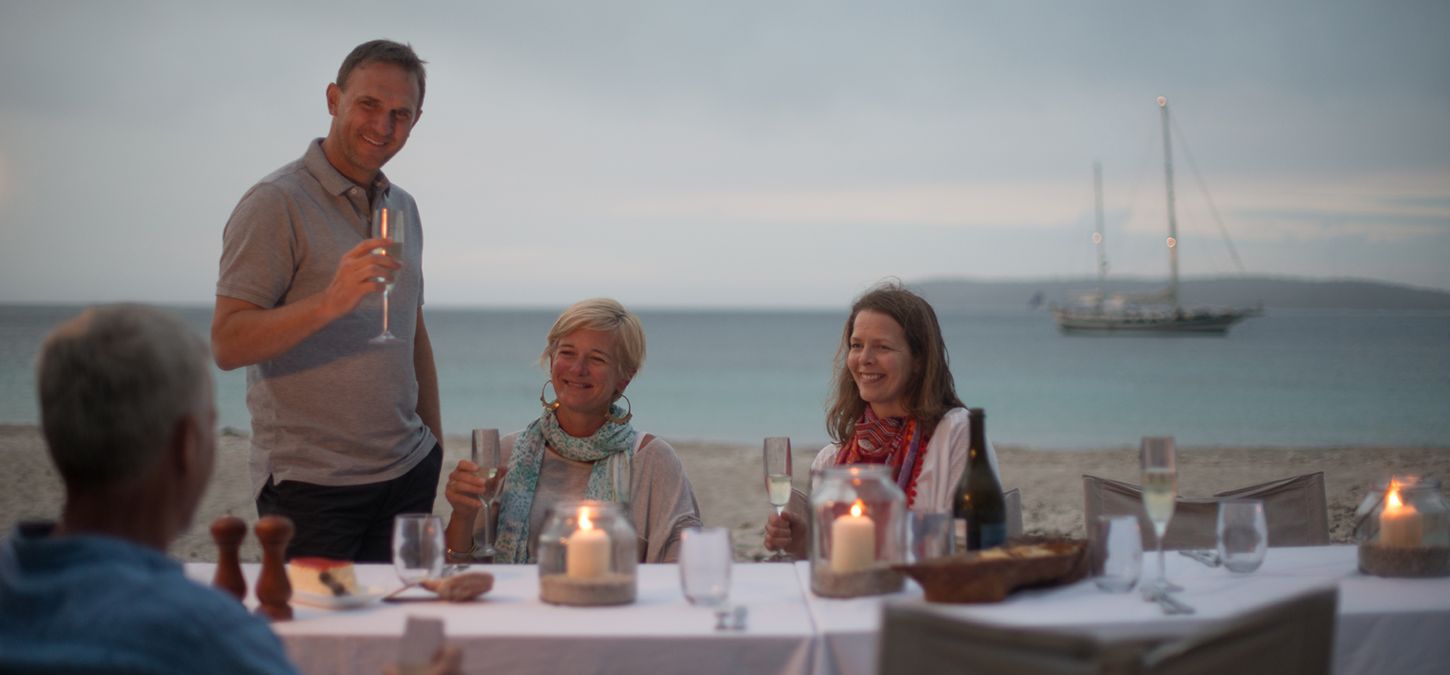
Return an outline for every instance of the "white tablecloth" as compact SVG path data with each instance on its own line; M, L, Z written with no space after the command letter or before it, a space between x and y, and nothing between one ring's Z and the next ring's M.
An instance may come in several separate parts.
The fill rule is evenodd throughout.
M876 638L883 602L916 602L944 615L1002 624L1072 630L1104 636L1181 634L1215 621L1321 585L1338 585L1340 590L1334 661L1337 674L1390 673L1450 673L1450 579L1385 579L1359 574L1354 546L1270 548L1263 567L1250 575L1234 575L1221 568L1211 569L1171 551L1167 553L1168 578L1186 588L1179 596L1197 609L1196 615L1165 617L1155 605L1142 601L1136 593L1107 594L1087 580L1067 587L1014 594L1004 603L985 605L942 605L923 602L919 588L909 582L906 592L884 597L833 600L804 594L820 637L814 672L829 675L863 675L875 672L877 649ZM809 589L809 565L797 562L797 576L804 588ZM1144 555L1145 576L1156 572L1156 554Z
M676 565L640 565L637 602L627 606L595 608L558 607L538 600L538 572L535 566L477 566L495 575L495 587L478 602L459 604L433 602L392 604L377 602L345 612L316 609L293 602L295 620L273 624L292 658L303 673L380 673L382 664L394 661L407 615L443 618L448 642L461 648L466 672L511 673L651 673L688 672L692 675L809 672L814 629L791 565L739 564L734 566L730 602L748 607L747 629L741 632L715 632L713 612L688 605L681 594ZM359 585L395 589L401 585L390 565L358 565ZM195 563L186 566L189 577L209 584L215 565ZM249 586L252 590L258 565L244 565ZM248 605L256 605L249 591Z
M881 606L885 602L921 603L947 617L965 617L1008 625L1076 630L1104 636L1178 634L1319 585L1338 585L1339 603L1334 662L1337 673L1450 673L1450 579L1384 579L1358 574L1355 547L1271 548L1263 568L1251 575L1233 575L1222 569L1211 569L1171 552L1167 558L1169 578L1187 588L1180 596L1198 609L1197 615L1168 617L1135 594L1105 594L1088 581L1061 588L1018 593L1002 603L990 605L928 605L910 581L906 591L891 596L837 600L816 597L809 592L809 564L735 564L730 600L749 609L748 628L742 632L716 633L711 611L689 606L681 596L676 565L641 565L637 603L621 607L575 608L552 606L539 602L536 566L479 566L495 575L496 587L479 602L463 604L440 603L370 604L356 610L328 611L294 604L295 620L274 626L303 673L376 673L396 655L406 617L411 614L444 618L448 641L462 649L467 672L512 673L755 673L864 675L875 672ZM392 589L400 585L390 565L360 565L357 572L362 585ZM209 583L215 566L196 562L185 566L190 577ZM1150 553L1143 562L1150 574L1157 564ZM250 588L258 566L245 565Z

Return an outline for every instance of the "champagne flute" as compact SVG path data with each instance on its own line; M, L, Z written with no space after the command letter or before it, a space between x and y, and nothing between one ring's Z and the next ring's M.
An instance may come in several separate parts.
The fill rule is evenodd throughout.
M392 543L394 568L406 589L426 579L440 577L443 569L445 549L442 520L439 516L428 514L399 514L394 520Z
M1142 493L1145 510L1153 528L1157 542L1158 562L1156 579L1142 587L1143 596L1151 600L1166 592L1181 591L1182 587L1170 583L1166 578L1164 554L1164 537L1175 508L1175 501L1178 493L1174 441L1173 437L1144 437L1141 441L1140 455L1141 459L1143 489Z
M499 433L498 429L473 429L472 435L471 461L478 467L477 475L485 480L485 488L480 497L483 506L475 520L473 538L477 548L472 553L478 557L491 557L497 553L494 547L495 523L492 506L497 499L507 467L501 465L501 454Z
M777 516L781 515L791 496L791 486L792 466L790 442L789 437L767 437L764 441L763 451L764 473L769 502L775 509ZM778 551L768 559L774 561L790 561L790 556L782 551Z
M406 230L403 210L388 207L385 199L375 211L371 225L371 237L384 239L389 242L386 246L374 249L373 254L399 258L402 253ZM369 341L373 344L391 344L403 341L390 332L389 325L390 312L389 307L390 294L395 285L395 280L389 281L380 277L376 280L385 284L382 299L382 332Z

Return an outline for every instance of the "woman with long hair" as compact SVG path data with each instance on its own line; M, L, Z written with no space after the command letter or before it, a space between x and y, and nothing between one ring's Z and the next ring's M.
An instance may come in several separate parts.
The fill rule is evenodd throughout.
M967 460L969 437L968 411L956 393L946 347L935 311L922 297L891 282L872 289L855 301L845 324L836 359L834 383L827 413L827 427L833 441L819 452L811 469L850 464L883 464L889 466L893 479L905 494L908 509L919 512L950 512L953 492ZM807 524L800 516L788 510L780 516L770 515L765 530L764 546L770 550L783 550L798 558L806 556ZM989 444L987 452L995 472L996 458Z

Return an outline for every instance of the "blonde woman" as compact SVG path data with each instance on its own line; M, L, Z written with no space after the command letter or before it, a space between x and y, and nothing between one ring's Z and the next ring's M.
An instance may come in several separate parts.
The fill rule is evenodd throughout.
M645 361L645 336L639 319L615 300L602 298L582 301L564 311L550 329L541 362L550 372L544 391L553 390L554 400L541 393L542 415L521 431L500 439L505 472L492 480L502 481L498 513L495 563L536 563L537 534L551 505L561 500L589 499L622 501L612 476L630 475L628 498L639 540L639 561L649 563L677 561L681 530L700 525L699 510L689 481L673 448L661 438L637 430L629 423L633 413L624 392ZM473 463L462 459L450 475L444 493L453 510L445 533L451 562L466 562L474 558L473 525L487 484Z

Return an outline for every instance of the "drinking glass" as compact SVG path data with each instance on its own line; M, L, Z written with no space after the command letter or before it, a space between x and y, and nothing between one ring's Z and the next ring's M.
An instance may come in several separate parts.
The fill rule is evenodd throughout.
M733 553L728 529L719 527L705 528L688 528L682 532L679 566L683 594L692 605L709 608L716 608L725 604L729 594Z
M789 502L791 494L792 463L790 441L788 437L766 437L763 443L764 475L769 502L775 509L778 517ZM782 551L778 551L768 559L774 561L788 561L791 557Z
M401 209L390 208L384 199L374 213L371 225L371 237L384 239L389 242L386 246L374 249L372 253L396 258L401 256L406 232L404 213ZM377 281L386 283L382 298L382 332L369 341L374 344L389 344L403 342L389 331L389 300L391 291L395 285L395 281L390 282L378 277Z
M406 585L414 585L427 578L436 578L441 576L445 558L444 529L440 516L425 514L401 514L395 517L392 540L393 564L400 579Z
M932 513L909 512L907 521L908 527L908 556L911 563L949 555L953 552L952 542L953 538L954 520L950 512Z
M1141 569L1142 549L1141 535L1137 517L1133 515L1099 516L1096 525L1092 562L1093 581L1102 590L1115 593L1122 593L1131 590L1137 583Z
M495 531L495 520L492 507L498 496L507 468L501 464L500 438L498 429L472 429L472 438L471 461L478 467L477 475L485 480L484 492L480 496L482 507L475 520L473 537L475 542L479 542L478 547L474 552L474 556L485 557L496 555L494 545Z
M1179 591L1183 588L1169 582L1166 577L1163 544L1165 533L1173 514L1177 495L1177 480L1174 441L1173 437L1144 437L1141 441L1142 494L1145 510L1154 530L1157 543L1158 561L1156 579L1142 586L1144 597L1152 598L1161 592Z
M1219 503L1217 523L1218 553L1224 567L1235 573L1249 573L1258 569L1265 557L1267 546L1267 526L1262 502L1258 500L1227 500Z

